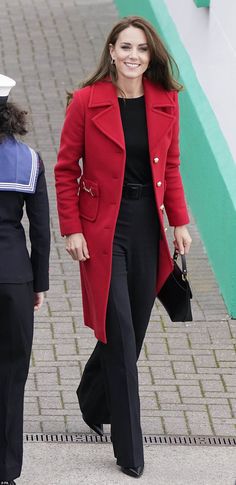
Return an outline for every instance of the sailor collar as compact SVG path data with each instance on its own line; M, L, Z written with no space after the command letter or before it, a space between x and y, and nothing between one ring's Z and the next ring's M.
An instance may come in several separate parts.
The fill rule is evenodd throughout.
M36 189L39 167L39 156L32 148L25 144L12 138L3 141L0 145L0 191L12 191L28 193L34 193Z

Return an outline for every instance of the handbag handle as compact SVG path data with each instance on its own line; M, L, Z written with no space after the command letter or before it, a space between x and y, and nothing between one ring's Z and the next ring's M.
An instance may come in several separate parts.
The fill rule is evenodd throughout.
M185 254L179 254L179 253L176 249L174 252L173 258L174 262L175 260L176 262L179 255L181 256L182 272L182 276L183 280L187 280L188 278L188 274L187 267L186 258Z

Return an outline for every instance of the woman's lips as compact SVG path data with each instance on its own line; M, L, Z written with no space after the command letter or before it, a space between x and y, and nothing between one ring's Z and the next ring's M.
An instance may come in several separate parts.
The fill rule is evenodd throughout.
M132 69L133 69L137 68L141 65L136 63L125 62L124 64L128 67Z

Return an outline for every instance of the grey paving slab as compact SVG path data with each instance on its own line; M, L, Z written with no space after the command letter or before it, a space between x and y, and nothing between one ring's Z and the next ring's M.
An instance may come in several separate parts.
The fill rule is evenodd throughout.
M64 249L64 242L59 232L56 210L53 172L65 108L66 90L71 90L93 70L107 33L118 16L113 2L108 0L1 0L0 32L0 51L1 71L16 79L17 84L12 97L29 111L31 119L27 141L40 151L45 163L50 196L52 241L52 247L50 267L51 285L44 307L36 316L33 350L30 373L26 389L25 416L25 431L36 432L83 432L87 430L81 418L75 393L84 365L95 343L92 332L83 326L80 283L78 265L71 260ZM154 307L147 335L139 364L143 431L150 433L235 435L236 419L236 375L235 370L236 322L229 318L193 219L190 228L193 239L192 251L188 259L194 297L193 304L194 322L187 324L172 324L163 309L157 302ZM162 456L162 450L147 449L147 455L151 459ZM71 484L76 483L76 470L72 468ZM178 451L169 450L169 456L178 459ZM72 453L74 457L83 452L75 446ZM39 449L29 446L30 453L37 455ZM210 483L203 480L177 483ZM113 470L115 482L120 480L120 476ZM100 448L95 448L95 465ZM64 456L64 448L59 448L59 456ZM47 448L41 448L42 454L47 453ZM216 483L222 483L216 473ZM50 484L58 483L54 477ZM158 472L153 464L153 474ZM96 466L92 472L96 478ZM217 458L212 450L213 459ZM172 235L169 229L170 242Z
M34 471L34 483L41 485L48 483L52 485L88 485L92 484L101 485L127 485L133 483L133 479L122 474L114 462L112 455L111 444L89 444L61 444L55 445L43 443L44 444L25 444L25 455L24 468L21 480L21 485L28 485L32 477L32 467ZM144 474L139 480L139 485L235 485L236 473L236 450L232 448L207 448L207 454L205 447L145 446L146 464Z

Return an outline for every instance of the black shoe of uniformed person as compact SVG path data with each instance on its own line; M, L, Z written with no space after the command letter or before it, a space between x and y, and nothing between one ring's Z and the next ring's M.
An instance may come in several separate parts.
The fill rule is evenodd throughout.
M88 426L89 427L96 433L101 436L103 436L104 432L103 431L103 425L101 424L95 424L88 422L88 421L84 415L82 415L84 421Z
M126 474L132 477L137 478L138 478L143 474L144 466L142 465L143 466L135 467L121 467L121 471Z

